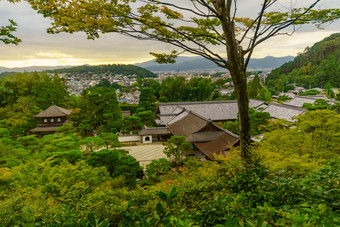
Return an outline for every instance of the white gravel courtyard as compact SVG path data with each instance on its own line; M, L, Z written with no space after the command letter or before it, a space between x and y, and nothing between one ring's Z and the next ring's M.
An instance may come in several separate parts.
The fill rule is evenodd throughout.
M133 156L136 160L140 162L140 165L144 167L145 166L151 162L151 161L156 160L163 158L164 158L168 159L164 153L163 152L164 146L161 144L152 144L148 145L129 146L125 146L120 148L129 151L129 155Z

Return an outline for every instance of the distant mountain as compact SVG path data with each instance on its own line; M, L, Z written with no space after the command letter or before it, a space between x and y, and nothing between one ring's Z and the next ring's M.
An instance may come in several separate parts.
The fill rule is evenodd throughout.
M114 64L110 65L99 65L93 66L89 65L75 66L37 66L18 68L10 68L0 67L0 74L2 73L3 75L8 74L6 72L22 72L27 71L25 72L44 71L50 72L67 73L97 73L97 74L109 72L113 74L132 75L137 75L142 78L149 77L156 77L157 75L150 71L141 67L133 65L117 65Z
M184 71L207 71L211 70L218 71L225 71L217 66L212 62L202 57L185 57L179 56L176 60L176 64L159 64L153 61L149 61L137 64L136 65L144 68L149 70L153 72L166 72L173 71L177 72ZM273 69L278 67L285 63L294 59L295 58L291 56L281 57L274 57L268 56L264 58L252 59L249 63L248 69L253 70Z
M122 65L110 64L108 65L100 65L92 66L86 65L68 68L52 70L48 71L48 72L69 73L75 73L79 74L84 73L94 73L99 74L108 73L117 74L121 74L125 76L132 75L137 75L142 78L149 77L156 77L158 76L154 73L148 70L138 66L132 65Z
M29 67L24 67L18 68L20 67L14 68L12 68L0 67L0 73L3 72L27 72L42 71L58 69L63 68L67 68L72 67L74 66L33 66Z
M312 47L308 47L293 60L272 71L267 78L267 82L268 86L275 87L276 83L278 88L280 87L278 83L289 84L295 84L298 86L308 88L319 87L323 88L328 82L334 87L340 87L340 33L335 33L319 42L315 43Z

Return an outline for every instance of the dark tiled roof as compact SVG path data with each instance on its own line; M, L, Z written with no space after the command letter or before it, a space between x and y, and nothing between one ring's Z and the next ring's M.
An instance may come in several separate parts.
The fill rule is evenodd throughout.
M223 131L208 131L204 132L200 132L191 134L187 139L187 141L192 143L195 142L204 142L211 141L216 139L224 133Z
M189 137L191 134L196 132L205 126L208 122L204 119L200 117L199 117L195 114L188 112L186 112L185 116L184 116L173 122L167 125L167 127L172 134L176 136L182 136Z
M45 110L34 116L37 117L60 117L67 116L73 111L71 110L66 109L56 106L57 105L53 105L51 106Z
M210 119L214 121L220 121L235 120L237 117L238 109L237 100L225 100L223 101L213 101L191 102L165 103L160 103L158 108L159 120L157 121L159 125L165 125L170 123L177 115L182 113L185 110L191 111L207 119ZM255 100L251 99L249 102L249 107L256 108L264 104L266 102L259 100Z
M206 155L209 159L214 160L214 154L221 155L219 154L224 154L223 151L225 151L230 147L237 143L239 140L239 138L236 138L227 133L223 133L223 134L214 140L206 142L198 143L194 143L195 146Z
M176 136L185 136L188 142L192 142L198 149L213 161L214 157L213 153L220 154L231 146L238 142L239 139L238 136L216 125L211 121L201 116L194 112L190 111L185 111L176 117L177 119L172 120L170 124L166 125L171 133Z
M254 99L250 99L249 102L249 107L252 108L256 109L261 106L265 104L265 101Z
M328 98L326 96L322 95L315 95L311 96L296 96L292 99L288 101L283 103L284 104L291 105L297 107L302 107L304 103L309 103L313 104L317 99L322 99L328 101Z
M140 130L139 130L138 134L141 135L166 135L170 134L170 132L167 127L161 127L149 128L145 126Z
M57 129L61 127L62 126L53 126L47 127L39 126L31 130L33 132L55 132L56 130Z
M306 111L305 109L294 106L289 105L285 104L270 103L266 109L262 110L263 112L267 112L269 113L271 117L278 119L284 119L290 122L292 122L297 121L292 117L296 117L302 114Z

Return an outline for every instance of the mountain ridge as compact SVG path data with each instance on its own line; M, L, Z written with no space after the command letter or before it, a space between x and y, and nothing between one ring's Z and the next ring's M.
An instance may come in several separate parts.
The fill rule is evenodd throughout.
M217 66L212 62L202 57L193 57L181 56L176 59L176 64L158 64L152 60L140 63L134 64L149 70L153 72L162 72L173 71L177 72L184 71L202 71L206 70L225 71L225 69ZM277 68L283 64L290 61L294 59L294 56L275 57L271 56L267 56L263 58L255 58L250 60L249 64L248 69L253 70L260 70Z
M323 87L328 83L334 87L340 87L340 33L335 33L315 43L310 47L306 47L305 50L292 60L275 69L268 75L266 84L272 87L280 87L278 83L289 84L296 84L296 86L304 87L306 88Z
M159 64L152 60L144 62L133 64L132 65L141 67L153 72L162 72L173 71L177 72L182 71L206 71L210 70L221 71L225 71L225 70L217 66L212 62L204 58L195 56L191 57L187 56L179 56L176 60L176 64ZM252 70L272 69L281 66L281 65L294 59L294 56L275 57L267 56L263 58L255 58L250 61L248 68ZM66 65L64 66L40 66L20 67L12 68L0 67L0 73L7 72L28 72L41 71L58 70L71 68L83 66L91 66L95 67L99 65L84 65L74 66Z

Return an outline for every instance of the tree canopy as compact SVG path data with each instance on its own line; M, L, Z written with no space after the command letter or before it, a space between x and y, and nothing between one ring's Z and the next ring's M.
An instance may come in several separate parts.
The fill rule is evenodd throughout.
M16 22L10 19L9 20L10 24L6 26L0 26L0 41L4 43L5 44L12 44L19 45L17 44L21 42L21 39L18 38L12 34L12 33L16 31L17 27L18 26Z
M266 82L269 87L276 87L277 82L281 79L286 88L290 84L295 84L302 87L309 88L313 88L318 87L322 88L328 84L326 88L331 85L335 87L340 87L340 33L335 33L319 42L315 43L312 47L308 47L293 60L272 71L268 76Z
M332 21L340 17L340 9L313 9L321 0L310 1L297 8L285 7L285 3L278 0L263 0L258 13L254 18L240 16L238 10L239 2L230 0L215 0L211 1L201 0L189 0L177 2L165 0L130 0L102 1L49 0L45 1L35 0L27 0L38 12L52 19L52 26L48 29L49 33L67 32L71 33L81 31L85 32L90 40L98 38L100 33L107 33L114 32L139 39L146 40L156 40L171 44L177 48L166 54L151 53L159 63L173 63L178 54L185 52L201 56L230 71L235 87L240 117L240 127L241 155L245 160L249 160L250 133L249 104L247 93L246 69L255 47L274 36L294 33L296 25L313 23L319 26ZM219 47L224 49L221 54L214 50ZM285 29L290 26L294 27L290 32Z

